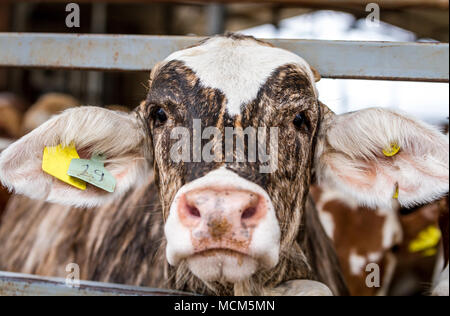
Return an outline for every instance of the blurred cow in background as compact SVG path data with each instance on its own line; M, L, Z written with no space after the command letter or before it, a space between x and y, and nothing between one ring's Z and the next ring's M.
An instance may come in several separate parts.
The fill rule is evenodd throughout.
M312 186L310 190L311 195L315 201L321 221L328 235L334 242L344 276L348 284L351 295L361 296L384 295L404 296L425 294L444 295L448 289L448 281L443 274L443 281L432 274L439 274L443 268L443 261L448 262L448 198L410 208L400 208L398 204L394 202L392 208L379 208L373 209L358 205L355 200L339 191L326 187ZM373 263L379 267L380 281L379 286L371 287L367 284L366 280L373 270ZM439 253L440 248L444 250L444 256Z
M329 237L333 240L345 278L348 284L351 295L382 295L405 296L428 294L437 295L448 295L448 268L449 216L448 196L430 203L424 203L410 208L402 207L393 199L391 207L374 209L362 206L353 198L339 190L323 185L311 185L310 194L316 204L320 219ZM367 278L373 270L369 264L377 264L380 270L380 287L368 287L366 283ZM448 136L448 122L439 127Z
M403 236L403 241L399 246L396 255L398 263L391 286L390 294L396 296L416 295L429 293L434 271L439 263L439 252L443 245L444 238L441 238L441 232L439 229L439 218L443 211L443 204L446 199L442 199L431 203L421 205L411 208L402 208L398 210L398 216L401 224ZM442 266L438 269L442 270Z
M381 208L373 209L361 206L352 198L338 190L323 186L311 186L310 192L316 204L319 216L327 234L333 241L338 255L342 270L351 294L359 296L386 295L396 267L397 260L394 254L395 250L400 244L402 240L402 230L400 222L395 212L388 208ZM380 272L380 287L369 287L366 283L366 279L372 270L366 271L369 264L377 264Z
M26 104L24 100L18 96L12 93L2 92L0 95L0 152L16 139L21 136L21 125L24 112L26 108Z
M22 132L22 135L25 135L45 122L53 116L62 112L67 109L81 105L80 102L71 96L69 95L58 93L48 93L39 98L36 103L31 106L26 113L24 117L23 123L21 128Z
M0 95L0 152L21 136L21 125L23 117L23 113L26 107L26 102L18 96L12 93L2 92ZM10 194L7 189L0 185L0 223L3 211L10 197Z

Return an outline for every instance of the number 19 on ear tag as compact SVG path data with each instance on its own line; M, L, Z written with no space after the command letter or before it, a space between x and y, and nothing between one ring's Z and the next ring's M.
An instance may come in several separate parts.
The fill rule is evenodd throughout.
M85 181L108 192L112 193L115 189L116 181L112 174L104 168L104 158L100 155L93 155L90 160L82 159L72 159L68 170L67 174L71 176Z

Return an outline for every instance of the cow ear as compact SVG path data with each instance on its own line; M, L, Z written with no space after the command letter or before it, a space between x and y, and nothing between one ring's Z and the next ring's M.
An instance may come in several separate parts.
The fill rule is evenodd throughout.
M377 108L367 109L342 115L335 115L322 105L323 118L316 150L315 165L315 171L318 182L330 184L354 197L362 204L370 206L389 206L396 198L401 205L408 207L435 200L449 191L449 144L448 137L435 128L405 115L389 110Z
M4 150L0 156L0 180L5 186L19 194L23 194L35 199L40 199L63 204L78 206L95 206L107 201L115 200L134 185L145 179L149 172L148 155L145 144L145 130L142 126L142 122L136 113L126 113L109 110L97 107L80 107L67 110L61 114L54 117L17 141ZM66 148L74 145L77 152L82 159L90 159L92 155L101 154L106 160L104 166L115 179L115 188L112 194L87 183L85 190L79 189L55 178L42 170L42 163L44 148L58 146Z

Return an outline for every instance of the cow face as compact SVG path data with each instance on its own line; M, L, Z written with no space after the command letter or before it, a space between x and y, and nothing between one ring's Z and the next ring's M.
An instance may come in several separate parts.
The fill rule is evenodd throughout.
M291 245L296 236L300 221L305 189L308 185L314 141L320 115L312 70L303 59L293 54L250 38L233 36L214 38L198 46L175 53L156 67L151 76L150 91L142 110L152 136L154 156L164 213L166 219L167 257L171 264L178 265L186 259L191 270L200 278L207 281L225 280L234 282L246 279L260 268L272 268L278 263L280 244L284 247ZM196 161L194 150L187 154L185 161L174 161L171 149L181 140L172 138L174 129L185 126L188 136L187 143L194 142L196 120L204 131L213 127L219 137L202 139L203 151L209 142L214 161L207 162L204 155ZM251 142L249 132L246 137L244 158L240 162L236 148L227 148L227 142L238 138L227 139L229 129L241 135L246 131L254 131L258 141L274 145L268 149L277 165L270 161L263 163L258 153L253 161L249 161ZM267 173L262 169L271 163L274 168ZM266 139L261 139L261 128L266 128ZM278 133L276 140L271 133Z
M448 191L448 139L433 128L396 112L380 109L370 109L337 116L317 100L313 72L306 62L296 55L250 38L231 35L209 39L194 47L174 53L152 71L148 98L136 111L130 114L92 107L75 108L53 118L6 149L0 157L0 179L10 188L34 198L80 206L93 206L118 199L132 187L138 186L155 171L164 213L168 261L173 265L189 266L190 271L205 281L222 281L234 283L248 279L259 271L273 268L294 251L303 252L296 240L312 170L319 181L335 185L362 203L376 206L390 204L397 190L400 204L409 205L434 198ZM107 158L106 167L117 181L114 193L109 193L88 185L86 190L79 190L53 178L41 170L43 148L58 145L75 145L82 159L100 153ZM256 151L247 136L242 146L227 147L230 141L245 133L252 134L251 129L257 131ZM236 136L226 137L230 128L234 130ZM296 258L306 258L301 252ZM278 267L281 272L290 267Z

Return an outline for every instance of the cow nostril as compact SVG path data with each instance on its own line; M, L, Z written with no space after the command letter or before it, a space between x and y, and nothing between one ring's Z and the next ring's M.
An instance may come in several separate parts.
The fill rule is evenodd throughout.
M247 208L242 214L242 219L248 219L252 217L256 214L256 208L254 207L249 207L251 208Z
M194 217L201 217L200 211L195 207L193 206L187 205L187 207L189 214L193 216Z

